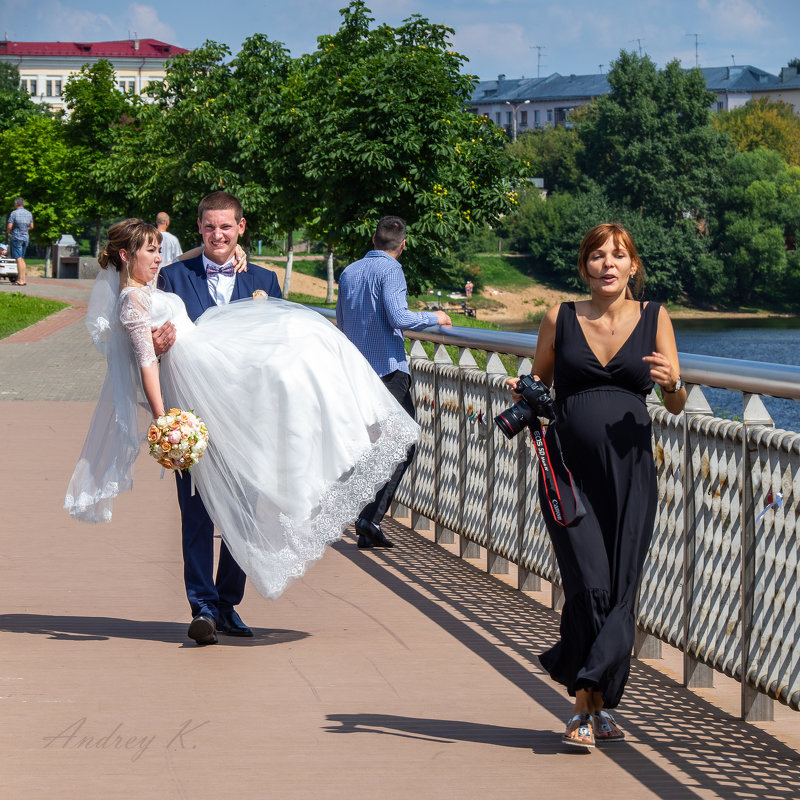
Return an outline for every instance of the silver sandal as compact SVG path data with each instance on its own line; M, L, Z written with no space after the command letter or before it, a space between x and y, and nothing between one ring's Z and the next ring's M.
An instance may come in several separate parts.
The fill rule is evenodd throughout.
M594 720L592 714L576 714L568 720L566 730L562 737L562 743L567 745L591 749L595 747Z
M611 742L620 742L625 740L625 733L619 726L612 715L606 711L601 709L594 715L596 735L596 741L600 743Z

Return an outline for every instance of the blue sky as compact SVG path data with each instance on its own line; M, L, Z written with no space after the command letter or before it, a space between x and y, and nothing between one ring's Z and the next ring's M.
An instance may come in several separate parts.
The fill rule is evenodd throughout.
M800 0L531 0L366 0L376 21L396 25L415 12L454 29L453 47L470 59L466 70L488 80L503 72L509 77L561 74L604 73L621 49L640 50L661 66L677 57L686 68L695 65L695 36L700 67L752 64L775 74L792 58L800 57ZM0 0L0 33L15 41L92 41L127 38L135 32L140 38L155 38L190 49L209 39L227 43L235 53L246 36L258 32L285 43L294 56L314 49L318 35L333 33L340 24L339 10L347 0L242 0L226 3L209 0L170 0L156 4L118 0Z

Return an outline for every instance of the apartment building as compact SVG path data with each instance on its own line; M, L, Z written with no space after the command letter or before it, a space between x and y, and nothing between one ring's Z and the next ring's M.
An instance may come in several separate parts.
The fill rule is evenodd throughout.
M79 71L83 65L96 63L100 59L106 59L113 65L120 90L140 95L150 81L164 78L167 59L188 51L182 48L153 39L134 38L129 40L101 42L24 42L0 40L0 61L10 62L19 70L22 88L29 93L36 102L47 104L56 109L63 107L62 92L69 76Z
M563 76L555 73L543 78L507 78L502 73L496 80L482 81L476 86L471 99L471 109L475 114L485 115L497 125L505 128L509 135L556 125L567 125L570 111L610 92L610 87L604 74ZM784 68L779 77L751 65L701 68L708 89L716 94L714 110L729 110L743 105L750 100L766 97L774 101L780 100L792 104L796 113L800 113L800 78L795 68Z

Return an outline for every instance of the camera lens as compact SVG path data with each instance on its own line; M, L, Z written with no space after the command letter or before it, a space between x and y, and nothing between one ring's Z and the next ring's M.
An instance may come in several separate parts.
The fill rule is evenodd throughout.
M527 404L521 400L504 411L495 418L495 422L505 436L509 439L514 438L521 430L527 426L532 418L531 410Z

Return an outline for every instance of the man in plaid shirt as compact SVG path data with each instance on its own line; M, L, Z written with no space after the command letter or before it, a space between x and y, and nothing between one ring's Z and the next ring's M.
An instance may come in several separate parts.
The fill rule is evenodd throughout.
M26 286L26 263L24 258L29 242L29 232L34 226L32 214L24 206L25 202L22 197L17 197L14 202L14 209L8 217L7 228L7 233L10 239L11 257L16 259L18 273L18 277L15 283L20 286Z

